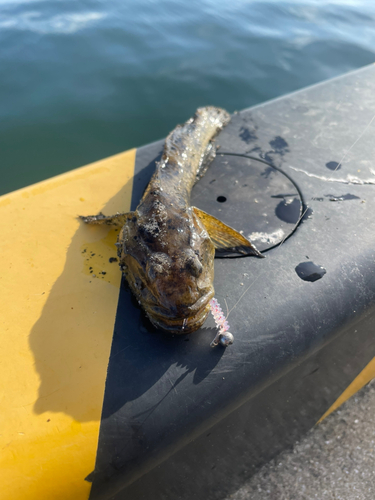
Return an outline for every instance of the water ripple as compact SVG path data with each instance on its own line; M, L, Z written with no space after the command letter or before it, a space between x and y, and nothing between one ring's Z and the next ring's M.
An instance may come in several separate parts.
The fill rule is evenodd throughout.
M216 104L231 111L247 107L373 62L375 58L375 3L363 0L268 0L264 1L234 0L122 0L0 0L0 158L1 192L5 192L111 154L161 138L179 122L184 121L199 105Z

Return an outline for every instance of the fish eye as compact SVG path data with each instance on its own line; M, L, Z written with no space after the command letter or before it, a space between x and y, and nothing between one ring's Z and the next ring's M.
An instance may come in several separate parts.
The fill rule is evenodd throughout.
M167 275L170 271L170 259L166 254L160 253L153 254L151 259L147 261L146 268L146 272L148 277L151 281L155 279L158 275Z
M159 275L163 274L163 269L162 265L157 263L153 263L153 264L148 262L147 265L147 276L148 276L150 280L155 280L158 274Z
M199 260L196 256L190 256L186 259L185 263L185 267L191 274L197 278L199 277L203 270L203 266Z

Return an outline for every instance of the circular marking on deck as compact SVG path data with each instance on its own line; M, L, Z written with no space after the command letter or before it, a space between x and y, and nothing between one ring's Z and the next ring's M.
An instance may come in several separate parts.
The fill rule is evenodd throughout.
M224 154L218 154L203 178L194 186L191 197L191 204L211 214L242 233L256 245L259 250L264 252L276 246L290 236L295 230L301 218L304 206L301 194L297 186L290 177L279 169L262 160L258 160L244 155Z

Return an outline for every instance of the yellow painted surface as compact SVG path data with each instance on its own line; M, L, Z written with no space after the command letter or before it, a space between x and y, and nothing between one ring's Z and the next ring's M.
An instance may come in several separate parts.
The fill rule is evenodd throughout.
M132 150L15 192L0 198L1 237L0 242L1 365L0 372L0 500L62 499L88 499L91 484L83 479L94 469L107 366L111 344L121 276L118 263L109 263L110 257L116 257L115 242L117 233L105 227L88 227L76 219L78 214L88 215L102 211L106 214L129 210L136 150Z
M370 361L370 362L354 380L335 402L320 419L318 422L319 423L325 419L325 418L339 407L357 392L368 383L375 378L375 358Z

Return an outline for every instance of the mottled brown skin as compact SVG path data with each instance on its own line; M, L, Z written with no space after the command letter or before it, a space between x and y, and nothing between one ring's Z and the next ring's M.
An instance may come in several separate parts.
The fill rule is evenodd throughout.
M203 225L190 208L177 207L167 212L165 206L172 203L170 196L160 197L156 194L145 200L145 204L136 211L136 215L125 224L119 236L121 246L119 250L120 264L131 289L153 324L157 327L173 333L189 333L198 329L204 322L209 311L209 300L214 296L213 281L214 271L213 267L215 248Z
M195 115L182 126L178 125L167 137L162 158L136 210L128 214L119 213L113 216L98 215L81 217L86 223L116 225L122 228L117 242L120 265L133 293L151 321L156 327L171 333L191 333L202 326L210 310L209 301L213 296L214 260L215 250L262 256L245 237L216 218L190 205L190 193L195 182L202 175L215 154L215 148L211 141L215 136L230 120L229 114L222 109L211 107L199 108Z
M197 178L204 167L204 161L208 152L213 158L211 140L229 120L229 116L225 111L212 107L199 109L194 117L182 126L178 126L166 139L163 155L137 209L128 216L119 236L119 250L120 264L131 289L151 321L156 327L172 333L190 333L202 326L209 312L209 301L214 295L213 281L215 248L205 227L190 205L190 192Z

